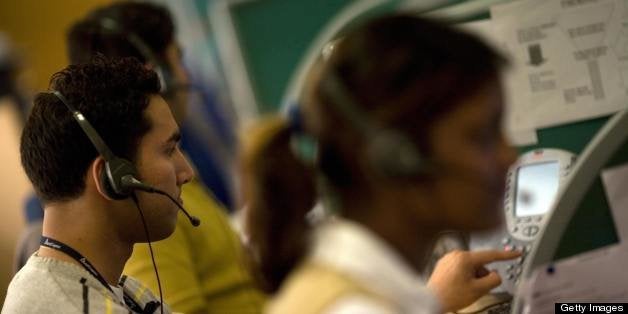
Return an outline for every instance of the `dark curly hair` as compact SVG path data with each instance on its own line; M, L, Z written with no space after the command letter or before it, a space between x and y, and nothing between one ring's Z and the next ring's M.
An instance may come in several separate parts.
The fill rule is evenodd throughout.
M86 17L72 25L67 34L67 41L70 63L76 64L89 61L97 53L101 53L109 57L134 57L145 63L151 60L145 60L145 56L129 41L128 33L134 33L146 44L157 58L164 59L166 48L174 39L174 25L170 12L165 8L155 4L140 2L121 1L100 8L94 11ZM102 20L106 18L114 20L124 32L113 32L103 29Z
M150 121L144 116L144 110L149 106L149 96L159 92L159 81L155 73L147 69L136 58L110 59L103 56L96 56L90 63L71 65L51 77L50 89L58 91L84 115L116 155L134 161L137 147L142 136L151 129ZM21 139L21 162L40 199L45 202L69 200L78 196L85 190L85 176L90 164L98 155L96 150L64 104L51 93L44 92L37 95L34 101L34 105L25 125Z

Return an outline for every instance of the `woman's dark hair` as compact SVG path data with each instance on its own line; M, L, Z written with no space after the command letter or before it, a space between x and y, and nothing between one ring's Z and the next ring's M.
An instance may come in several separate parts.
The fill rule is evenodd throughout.
M365 134L351 125L340 109L339 99L330 93L323 82L333 79L339 82L360 111L380 128L392 128L407 136L423 155L430 155L429 132L434 123L450 112L491 81L496 79L504 60L483 42L473 36L440 23L409 15L393 15L378 18L347 32L338 42L329 58L321 61L311 72L302 101L306 132L317 139L319 152L316 171L322 173L342 201L363 197L368 190L363 171L357 161L364 157ZM248 157L255 166L268 168L255 170L248 181L252 184L270 184L269 178L281 179L272 182L276 187L263 187L249 199L249 216L257 218L251 225L250 242L261 266L261 277L270 291L276 290L289 272L303 256L307 234L304 214L312 207L314 194L313 171L304 171L290 148L290 132L285 122L273 135L259 138L261 148ZM269 162L270 157L281 153L292 155L279 157L292 160L284 163ZM309 182L300 188L303 192L298 194L296 186Z
M97 55L90 63L69 66L63 70L54 74L50 83L50 89L60 92L75 108L81 112L117 156L133 161L141 138L152 126L143 113L149 104L149 96L159 94L159 81L155 73L145 68L137 59L129 58L114 60ZM20 147L22 164L39 197L43 202L62 201L77 197L85 190L85 178L89 165L98 155L96 150L65 105L55 96L47 91L37 95L22 134Z
M311 170L293 154L290 144L292 135L286 121L280 118L269 118L261 123L251 132L252 136L245 138L241 156L241 169L243 176L243 193L247 202L246 207L245 228L250 239L249 246L256 268L254 272L262 289L267 292L274 292L303 254L307 240L304 232L308 227L305 217L307 212L313 207L315 196Z

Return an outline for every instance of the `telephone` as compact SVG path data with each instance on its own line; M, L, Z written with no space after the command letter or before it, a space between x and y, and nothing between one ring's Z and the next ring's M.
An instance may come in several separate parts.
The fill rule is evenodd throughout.
M490 249L501 248L507 250L517 250L522 251L523 255L515 260L496 263L493 267L498 271L502 279L502 285L493 291L514 294L527 255L541 228L548 218L554 205L558 191L564 184L576 159L575 155L565 150L545 148L531 151L524 154L511 166L506 179L506 190L504 198L504 208L505 224L498 230L471 234L469 241L470 250Z

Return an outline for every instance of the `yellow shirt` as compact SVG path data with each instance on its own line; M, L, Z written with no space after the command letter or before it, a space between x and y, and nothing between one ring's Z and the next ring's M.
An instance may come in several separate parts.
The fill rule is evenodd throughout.
M200 227L193 227L181 212L174 233L167 239L152 243L162 286L164 301L169 304L173 311L187 313L201 312L212 313L261 313L265 296L254 287L253 280L245 265L243 252L240 240L233 230L223 210L198 181L195 180L183 186L182 197L186 209L201 220ZM147 244L136 244L132 255L123 272L138 279L154 291L159 292Z

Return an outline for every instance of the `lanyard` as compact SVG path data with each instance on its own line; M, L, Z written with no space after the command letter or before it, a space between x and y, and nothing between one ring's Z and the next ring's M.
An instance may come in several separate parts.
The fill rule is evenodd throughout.
M57 240L42 235L40 242L41 245L64 253L76 260L86 270L106 288L115 295L112 289L104 278L88 260L80 253L69 246ZM148 303L144 309L132 298L130 297L124 291L124 302L132 311L139 313L153 313L159 305L158 301L156 307L154 302L152 301Z

